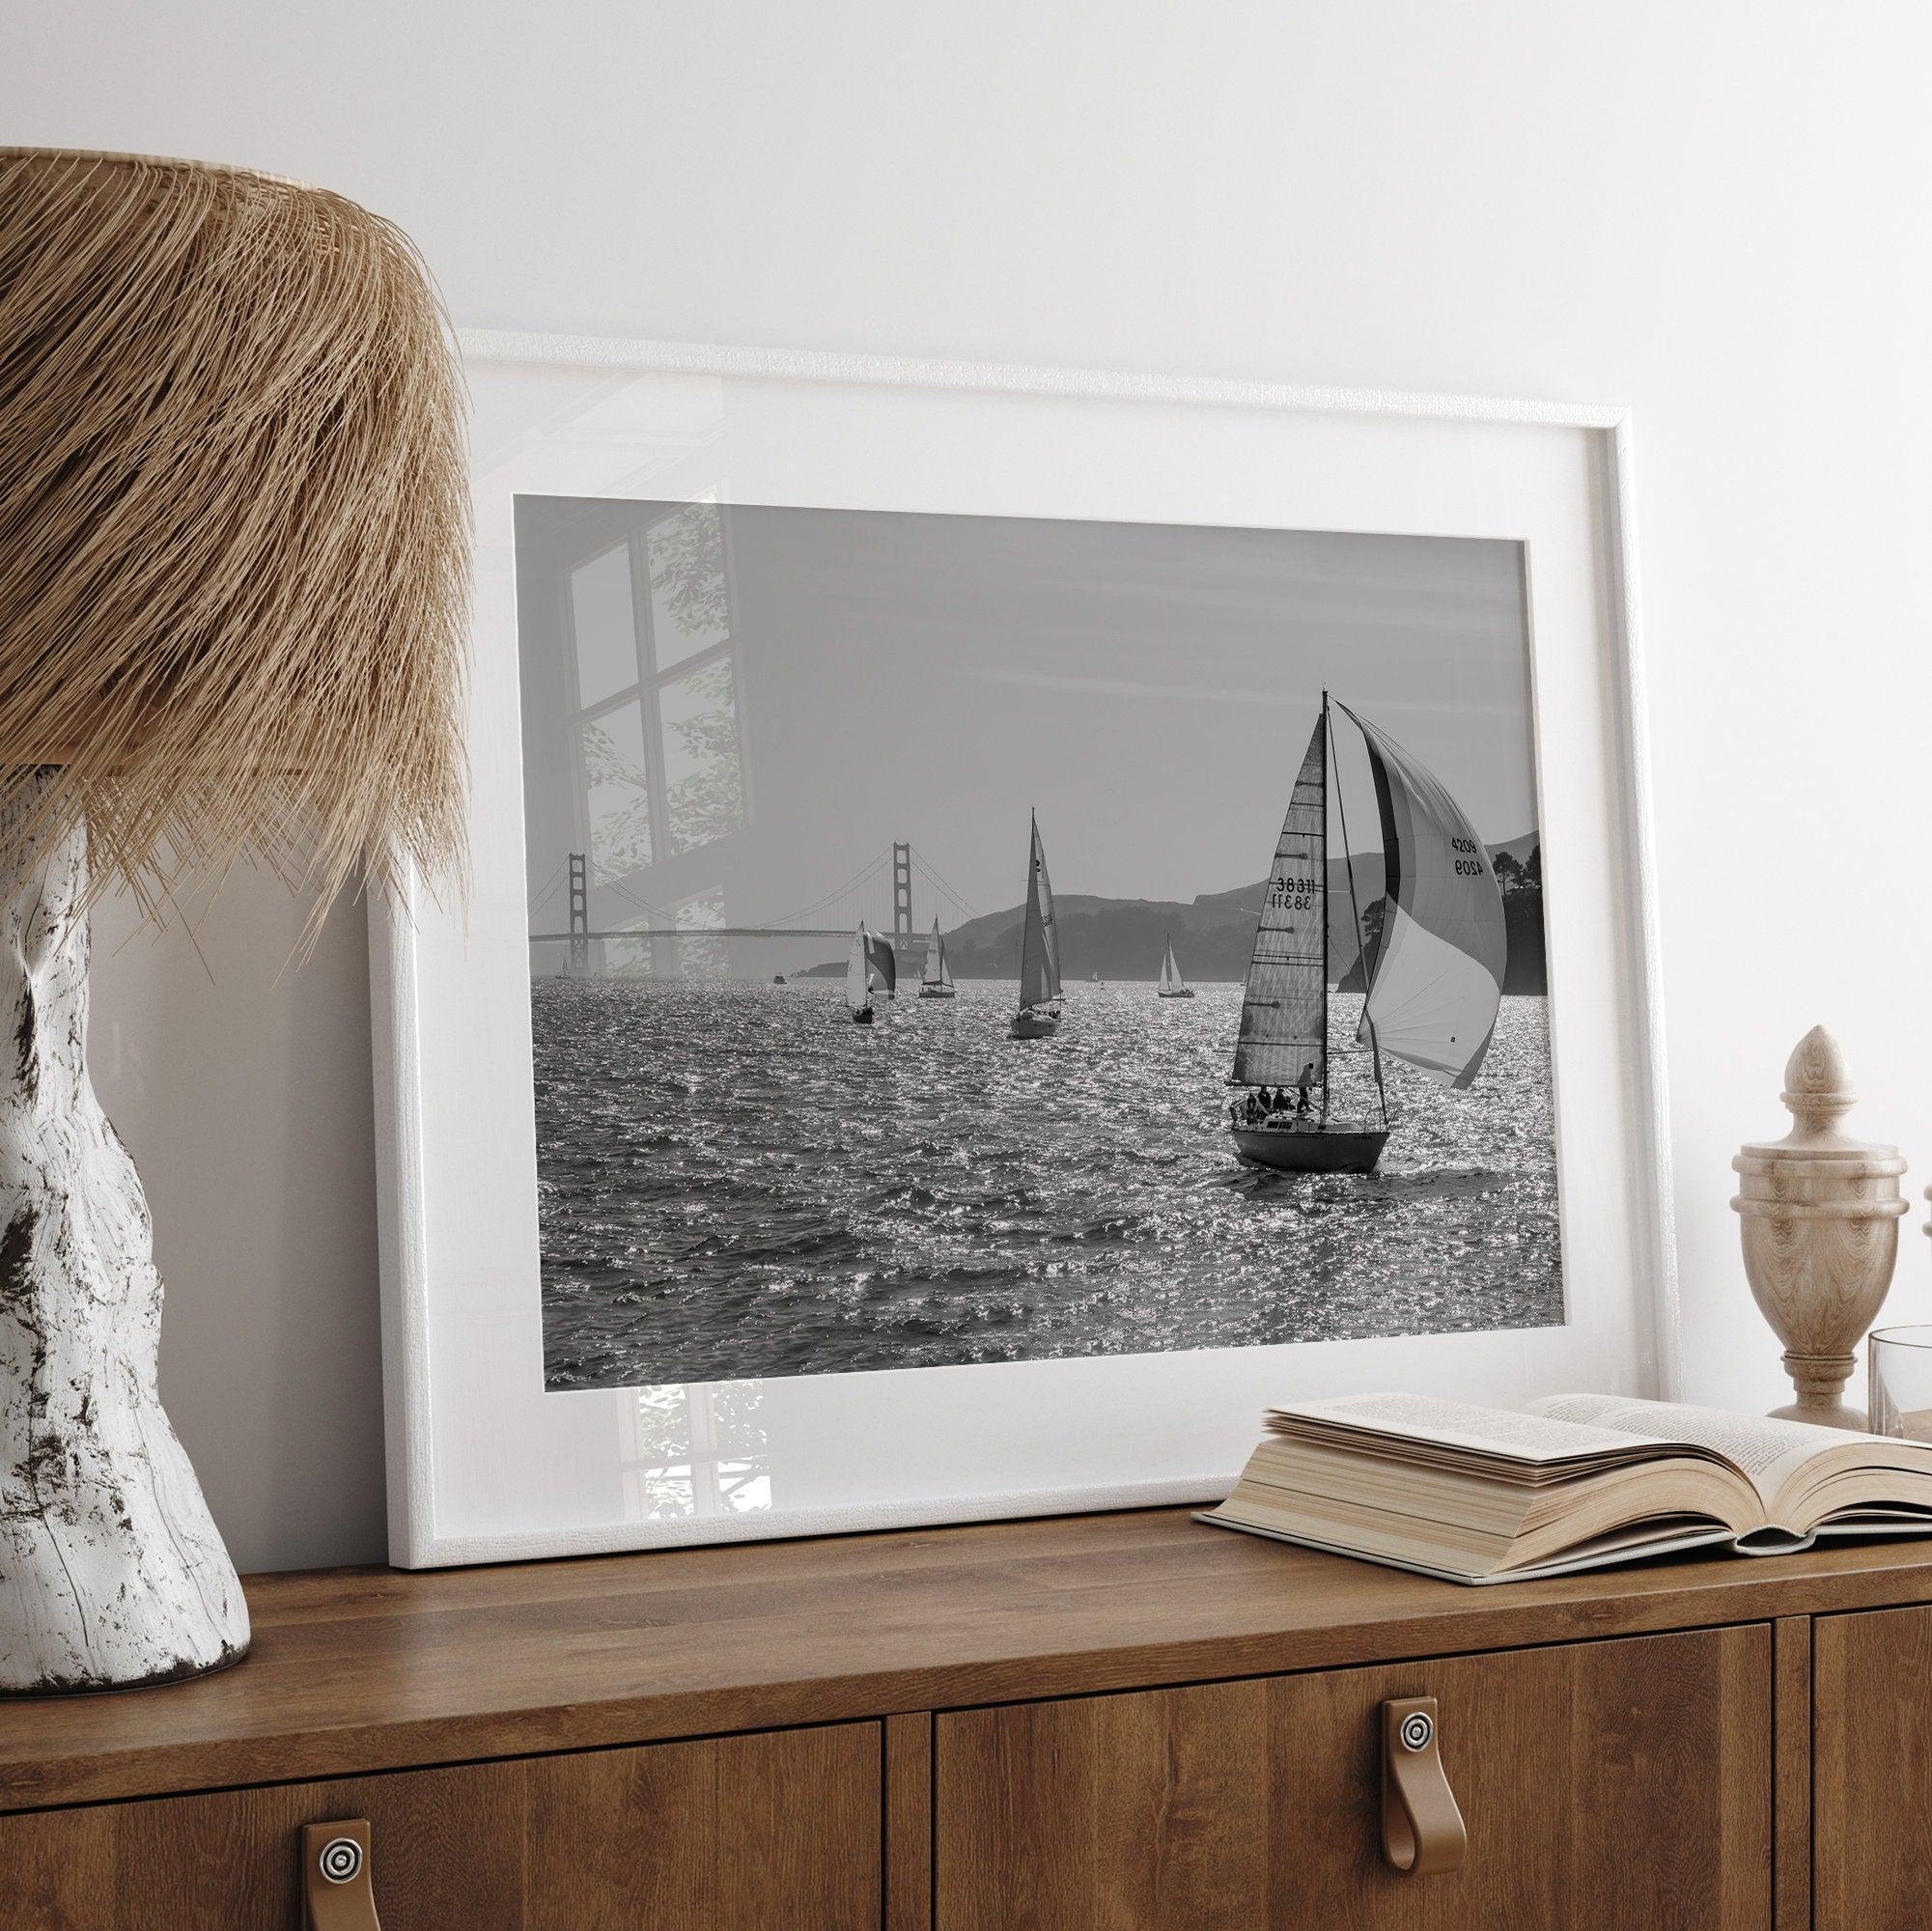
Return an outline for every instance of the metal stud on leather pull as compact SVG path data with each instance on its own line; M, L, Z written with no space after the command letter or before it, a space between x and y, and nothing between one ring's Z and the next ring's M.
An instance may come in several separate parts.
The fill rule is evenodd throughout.
M1390 1700L1382 1704L1382 1837L1385 1860L1400 1873L1422 1876L1454 1870L1462 1864L1467 1845L1467 1828L1439 1756L1437 1699L1427 1697Z
M304 1826L302 1833L302 1860L306 1931L380 1931L370 1874L371 1825L365 1819Z

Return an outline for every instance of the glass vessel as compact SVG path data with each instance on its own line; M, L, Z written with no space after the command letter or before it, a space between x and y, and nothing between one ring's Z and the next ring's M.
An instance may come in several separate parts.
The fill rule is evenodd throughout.
M1872 1433L1932 1441L1932 1325L1918 1324L1873 1330L1868 1339L1869 1426Z

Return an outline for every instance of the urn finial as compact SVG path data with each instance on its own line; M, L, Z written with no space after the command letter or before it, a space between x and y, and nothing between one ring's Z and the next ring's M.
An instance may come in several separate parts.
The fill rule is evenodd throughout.
M1796 1045L1785 1065L1782 1102L1793 1114L1794 1126L1781 1144L1810 1146L1842 1141L1836 1124L1856 1102L1840 1048L1832 1034L1821 1024L1813 1026Z
M1892 1145L1863 1143L1841 1133L1837 1125L1856 1101L1838 1044L1821 1024L1801 1039L1786 1063L1782 1098L1794 1120L1783 1139L1746 1145L1732 1162L1742 1185L1731 1204L1741 1217L1745 1268L1753 1297L1784 1347L1784 1365L1795 1385L1799 1401L1773 1413L1780 1416L1849 1428L1863 1428L1865 1416L1842 1403L1841 1392L1855 1366L1854 1349L1880 1310L1896 1258L1897 1218L1908 1210L1897 1184L1905 1163Z

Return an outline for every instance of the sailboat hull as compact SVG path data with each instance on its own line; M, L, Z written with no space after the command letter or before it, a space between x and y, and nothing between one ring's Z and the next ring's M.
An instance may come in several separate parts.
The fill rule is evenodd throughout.
M1018 1041L1054 1036L1059 1028L1060 1021L1056 1015L1022 1015L1015 1017L1010 1027L1010 1036Z
M1158 996L1164 999L1191 999L1195 997L1195 993L1191 988L1183 988L1171 990L1162 990L1158 993Z
M919 993L920 998L937 998L949 999L957 996L955 989L949 986L928 986L922 985Z
M1246 1163L1282 1171L1372 1173L1388 1137L1388 1129L1325 1129L1313 1125L1231 1127L1237 1156Z

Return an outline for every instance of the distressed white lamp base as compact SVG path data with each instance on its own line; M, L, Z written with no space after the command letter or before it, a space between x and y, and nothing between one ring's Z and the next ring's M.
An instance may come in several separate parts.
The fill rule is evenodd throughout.
M85 1066L89 937L85 833L75 833L48 857L0 908L0 1694L126 1688L204 1673L239 1659L250 1641L246 1603L191 1466L163 1410L155 1385L162 1285L153 1262L151 1218L133 1161L98 1103Z

